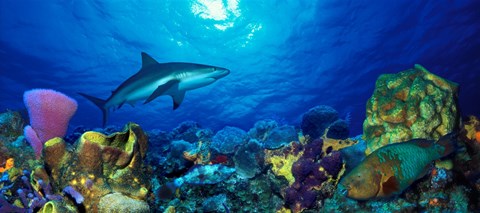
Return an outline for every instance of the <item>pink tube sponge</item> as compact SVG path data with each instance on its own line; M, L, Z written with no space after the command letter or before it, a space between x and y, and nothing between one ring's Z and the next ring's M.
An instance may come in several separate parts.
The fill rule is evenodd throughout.
M69 121L77 109L77 102L73 99L57 91L48 89L35 89L24 92L24 102L27 108L29 114L31 127L34 131L42 143L44 143L48 140L55 137L64 137L67 130Z
M24 135L26 139L30 144L34 151L36 158L39 159L42 153L43 146L43 142L38 138L37 133L33 130L31 126L27 125L24 129Z

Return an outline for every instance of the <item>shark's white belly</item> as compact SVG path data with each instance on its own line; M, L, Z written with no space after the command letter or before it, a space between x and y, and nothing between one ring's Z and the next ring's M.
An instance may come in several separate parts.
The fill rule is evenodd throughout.
M112 105L119 105L122 103L128 103L133 104L138 101L142 101L147 99L158 87L165 84L174 78L165 78L152 83L143 85L138 89L131 91L122 91L123 95L119 95L118 97L124 97L124 100L112 100ZM198 78L188 78L180 80L178 86L174 86L166 91L165 91L163 95L174 95L179 92L183 92L203 87L213 83L217 80L213 78L196 77Z
M179 83L178 90L183 91L191 90L203 87L208 85L211 84L217 80L213 78L190 78L188 79L183 80Z

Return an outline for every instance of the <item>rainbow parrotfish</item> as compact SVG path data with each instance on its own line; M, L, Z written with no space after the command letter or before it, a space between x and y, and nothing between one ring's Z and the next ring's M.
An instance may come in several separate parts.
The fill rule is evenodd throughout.
M450 154L455 150L456 138L453 134L449 134L442 137L437 141L421 139L416 139L405 142L388 145L376 150L342 179L338 187L339 192L350 198L360 200L366 200L374 198L384 198L400 194L416 180L424 176L429 170L433 161Z

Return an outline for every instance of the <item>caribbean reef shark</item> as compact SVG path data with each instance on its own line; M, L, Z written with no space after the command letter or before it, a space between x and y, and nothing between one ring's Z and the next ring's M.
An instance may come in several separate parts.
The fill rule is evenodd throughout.
M133 105L136 101L145 100L144 104L148 103L160 96L165 95L170 95L173 100L173 110L177 109L184 99L186 91L203 87L209 85L218 80L228 75L231 71L225 68L199 64L178 62L164 63L159 63L146 53L142 52L142 66L140 70L121 84L113 91L111 96L106 101L80 92L79 94L91 101L103 111L103 127L106 123L110 109L119 109L126 103Z

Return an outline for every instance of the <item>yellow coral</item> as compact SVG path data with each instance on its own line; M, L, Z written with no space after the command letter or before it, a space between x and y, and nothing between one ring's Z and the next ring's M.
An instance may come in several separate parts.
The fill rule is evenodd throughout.
M291 213L292 211L290 209L283 207L282 208L276 211L276 213Z
M280 151L274 150L267 150L266 153L265 159L266 163L268 163L272 164L272 172L277 176L282 176L286 178L290 185L294 183L295 179L293 175L291 170L294 163L302 156L303 152L303 151L299 152L295 154L295 153L291 151L289 152L283 152L281 149Z
M9 158L6 160L5 167L0 167L0 173L2 173L14 167L14 158Z
M449 170L453 169L453 165L454 167L452 160L448 159L446 160L439 160L435 161L435 167L439 168L443 168Z
M349 138L347 139L341 140L343 139L335 139L327 138L324 136L323 138L322 136L323 144L322 150L325 154L326 152L326 150L330 147L332 147L332 150L337 151L354 145L357 144L357 141L355 141Z
M477 126L480 126L480 121L474 116L469 116L469 120L467 124L464 125L464 128L466 132L466 136L469 140L473 140L476 139L476 134L478 133L476 130Z

